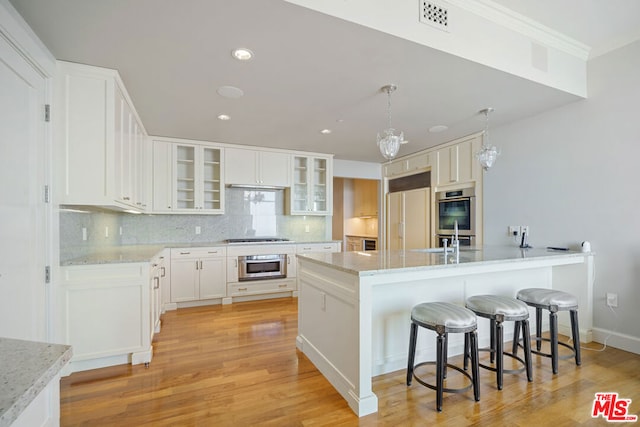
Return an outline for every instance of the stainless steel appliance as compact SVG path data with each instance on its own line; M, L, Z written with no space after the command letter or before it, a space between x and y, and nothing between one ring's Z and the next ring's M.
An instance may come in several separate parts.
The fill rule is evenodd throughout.
M457 190L444 191L436 193L436 233L438 237L439 246L442 246L442 239L447 238L451 243L451 239L455 232L455 225L457 221L459 241L461 246L470 246L474 244L476 233L476 201L474 188L466 188Z
M363 251L374 251L378 248L376 248L377 244L377 240L375 239L369 239L365 238L362 242L362 247Z
M260 280L267 279L286 278L287 272L287 254L274 254L272 255L247 255L238 257L238 281Z

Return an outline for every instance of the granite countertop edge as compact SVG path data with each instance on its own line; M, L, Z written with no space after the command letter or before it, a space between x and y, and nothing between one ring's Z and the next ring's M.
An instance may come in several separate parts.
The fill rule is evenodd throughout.
M241 244L231 244L224 242L204 242L192 243L187 242L185 243L173 243L146 245L126 245L100 248L88 254L74 258L60 261L60 266L76 266L105 264L126 263L149 262L162 251L166 249L185 248L229 247L234 247L241 246ZM271 242L249 243L247 245L255 246L266 245L306 244L329 243L341 243L341 240L331 240L308 241L293 241Z
M56 347L60 354L48 367L41 372L38 378L34 379L32 383L18 396L9 397L9 404L7 408L0 407L0 427L10 426L24 411L38 395L64 367L70 360L73 354L71 346L67 345L55 344L40 342L34 342L4 338L0 338L0 342L4 341L5 344L11 341L15 341L17 346L21 343L33 346L35 351L43 351L40 349L46 349ZM7 365L0 367L0 381L5 381L10 371L7 370ZM30 368L29 367L9 367L10 369L23 371ZM4 396L0 396L0 400L5 400Z

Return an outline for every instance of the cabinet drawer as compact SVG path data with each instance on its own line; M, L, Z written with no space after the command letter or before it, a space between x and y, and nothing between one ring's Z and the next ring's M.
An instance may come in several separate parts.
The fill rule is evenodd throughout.
M172 259L189 258L201 258L222 257L226 256L226 247L210 247L204 248L198 247L200 248L171 248L171 255Z
M254 295L278 292L293 291L297 291L297 285L295 280L287 279L281 280L269 280L228 284L228 290L227 295L231 296Z
M301 244L297 246L297 253L318 252L339 252L339 243L313 243L311 244Z

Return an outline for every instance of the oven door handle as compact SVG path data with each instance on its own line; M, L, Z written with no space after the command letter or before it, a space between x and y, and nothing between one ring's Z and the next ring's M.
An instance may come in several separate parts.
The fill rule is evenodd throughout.
M469 201L473 198L471 197L455 197L457 198L453 198L441 199L436 202L438 203L454 202L465 201Z

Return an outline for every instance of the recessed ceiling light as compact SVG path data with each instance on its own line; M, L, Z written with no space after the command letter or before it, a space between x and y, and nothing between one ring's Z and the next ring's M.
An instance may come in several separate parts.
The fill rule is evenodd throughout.
M218 119L224 121L230 120L232 118L228 115L224 114L221 114L217 116Z
M236 59L242 61L247 61L253 58L253 53L251 50L244 48L237 48L232 51L232 56Z
M319 132L325 135L333 133L332 132L332 130L330 129L323 129Z
M432 133L437 133L442 132L448 130L448 126L444 125L436 125L429 128L429 132Z
M242 97L245 93L240 89L236 87L230 86L222 86L217 89L217 93L221 96L225 97L226 98L231 98L233 99Z

